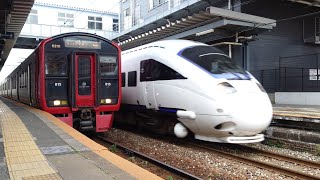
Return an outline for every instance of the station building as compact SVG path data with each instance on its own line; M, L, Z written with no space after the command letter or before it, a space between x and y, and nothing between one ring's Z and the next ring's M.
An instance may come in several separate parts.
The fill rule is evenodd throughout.
M263 85L269 94L272 101L283 104L295 104L320 105L319 80L320 70L319 66L320 54L320 2L313 0L285 0L281 1L275 0L208 0L204 1L200 0L122 0L120 6L120 33L113 37L113 41L118 42L124 50L154 41L164 39L188 39L203 42L217 47L225 51L239 65L254 75Z
M44 3L35 2L24 26L15 43L15 48L34 47L44 38L66 32L84 32L95 33L112 40L120 45L123 50L131 48L158 40L167 39L187 39L206 43L221 49L227 54L239 65L250 72L262 83L274 103L285 104L320 105L320 87L319 83L320 77L319 59L320 55L320 17L319 13L320 3L316 0L205 0L119 0L120 9L119 14L110 12Z
M39 40L59 34L63 33L72 32L86 32L96 34L105 37L109 39L119 33L119 24L118 13L103 11L96 10L87 8L83 8L60 5L52 3L53 4L39 2L35 2L32 8L24 26L21 31L20 35L15 47L27 46L31 43L38 44L33 42L35 40L39 41Z

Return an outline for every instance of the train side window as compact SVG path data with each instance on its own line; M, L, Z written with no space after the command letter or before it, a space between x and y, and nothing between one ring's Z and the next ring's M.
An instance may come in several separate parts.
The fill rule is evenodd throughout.
M132 72L128 72L128 85L129 87L133 87L136 86L137 82L137 72L135 71L130 71Z
M151 59L149 60L147 60L141 61L140 66L140 81L147 81L166 80L183 79L187 79L179 73L167 66L155 60Z
M20 88L23 88L24 84L24 72L22 71L20 75Z
M27 84L28 80L27 82L28 76L27 71L26 69L24 73L25 77L24 84L24 88L28 87L27 86Z
M20 88L24 87L23 86L23 72L21 72L20 76L21 74L20 79Z
M21 74L19 74L18 82L19 86L20 89L21 87Z
M16 76L14 75L12 79L12 89L16 89Z
M27 79L27 75L25 70L24 69L23 76L24 74L23 79L24 77L23 84L23 88L26 88L26 84L27 80L25 79Z
M20 88L22 88L23 84L23 72L21 72L20 77Z
M121 80L122 87L125 87L125 81L126 83L125 78L126 73L122 73L122 82Z
M22 74L20 72L19 77L19 88L22 88Z

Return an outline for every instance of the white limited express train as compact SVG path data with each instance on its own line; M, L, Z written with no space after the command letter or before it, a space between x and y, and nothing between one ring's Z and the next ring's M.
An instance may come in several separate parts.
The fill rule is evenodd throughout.
M166 40L152 43L122 52L122 88L123 95L119 121L126 121L139 127L150 129L163 133L168 133L173 132L178 138L184 138L189 134L194 135L195 139L214 142L237 143L250 143L259 142L264 140L264 135L260 133L268 127L272 118L272 106L267 94L261 84L249 73L245 71L234 63L230 58L219 50L213 47L202 43L184 40Z

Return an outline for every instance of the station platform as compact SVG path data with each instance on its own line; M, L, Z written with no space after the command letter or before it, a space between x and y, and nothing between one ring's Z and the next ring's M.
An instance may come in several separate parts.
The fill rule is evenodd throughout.
M316 154L320 154L320 146L319 148L320 140L320 106L296 105L277 104L273 104L273 120L271 125L264 133L267 138L278 141L276 144L292 149L302 151L308 151Z
M273 115L274 119L283 119L295 121L304 121L309 122L320 123L320 106L302 105L295 105L277 104L273 104Z
M20 103L0 97L0 179L3 180L9 179L14 180L44 180L51 179L55 180L62 179L71 180L92 179L96 180L117 179L161 179L161 178L130 162L110 152L107 148L96 143L50 114Z

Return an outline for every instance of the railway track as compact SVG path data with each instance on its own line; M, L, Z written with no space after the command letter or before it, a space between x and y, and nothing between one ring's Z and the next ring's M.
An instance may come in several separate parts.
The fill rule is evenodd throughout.
M279 154L269 151L254 148L242 145L227 145L227 149L235 149L240 150L241 153L237 153L226 150L219 150L218 148L210 147L211 145L206 144L202 143L189 143L190 145L207 150L211 151L225 158L234 160L250 165L263 168L268 170L275 171L290 177L302 179L320 179L320 176L315 175L297 170L298 169L307 169L312 168L318 170L320 169L320 163L312 161L304 160L290 156ZM295 168L289 168L278 166L273 164L274 161L281 161L295 165ZM249 153L254 153L254 155L250 156Z
M181 177L188 179L192 179L199 180L203 178L198 177L180 169L155 159L149 156L134 150L124 146L118 143L112 141L104 137L100 136L96 137L100 140L109 144L113 144L122 149L133 154L138 157L142 159L146 160L155 164L162 168L163 168Z
M274 119L273 120L270 126L279 127L288 128L301 130L305 130L315 132L320 132L320 123L308 122L294 121L290 120Z
M318 162L302 159L296 158L291 156L264 150L251 147L250 146L234 144L223 144L209 143L192 139L185 140L181 141L180 139L170 139L171 143L184 147L191 147L195 150L199 149L201 151L205 150L215 156L220 156L226 159L236 162L240 162L247 165L254 167L260 168L275 174L279 174L287 177L291 177L295 179L320 179L320 163ZM157 137L156 139L161 139L164 141L168 141L168 138ZM144 135L150 137L149 133ZM134 132L138 134L140 133Z

